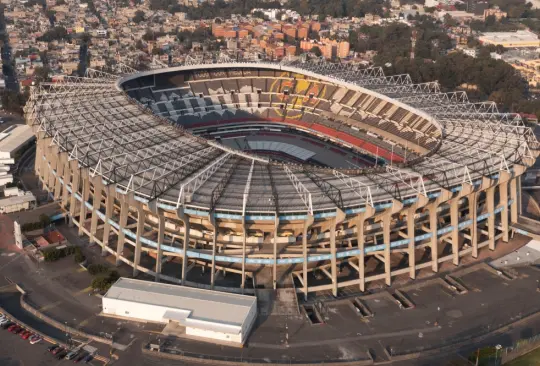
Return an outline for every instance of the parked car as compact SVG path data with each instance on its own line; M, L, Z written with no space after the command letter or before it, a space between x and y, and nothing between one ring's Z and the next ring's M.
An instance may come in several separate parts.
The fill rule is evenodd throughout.
M84 351L80 353L74 360L75 363L78 363L85 359L89 354L88 352Z
M64 351L64 348L62 347L58 347L54 349L51 353L54 355L55 355L59 353Z
M80 350L81 349L77 349L70 351L65 357L65 359L70 360L72 360L79 354Z
M29 338L30 344L33 344L31 345L38 343L43 339L38 335L33 335Z
M52 352L56 349L59 348L59 345L57 344L55 344L50 346L46 349L50 352Z
M85 357L83 361L86 363L88 363L95 357L91 354L90 354L86 357Z
M63 351L58 353L55 355L58 360L64 359L68 352L69 351L64 350Z
M19 326L17 324L13 324L7 328L9 332L11 332L16 328Z
M21 338L26 340L32 336L33 336L33 333L29 331L25 332L21 335Z
M5 324L6 323L10 322L10 320L6 318L2 318L2 320L0 320L0 326Z
M2 329L7 329L13 325L16 325L13 322L9 321L5 323L4 323L1 325Z
M23 330L19 325L15 324L10 330L11 333L17 334L21 332Z

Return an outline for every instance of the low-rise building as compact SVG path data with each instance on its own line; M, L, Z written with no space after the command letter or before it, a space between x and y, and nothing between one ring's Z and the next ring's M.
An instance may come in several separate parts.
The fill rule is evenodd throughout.
M242 345L246 340L256 319L257 313L257 304L256 297L195 288L124 278L120 278L108 291L102 299L103 315L114 316L136 320L171 324L172 326L185 327L185 334L198 339L213 342L233 343Z
M527 30L521 30L514 32L485 32L479 37L479 41L483 44L503 45L506 48L536 48L540 47L540 41L537 34Z
M24 195L20 196L16 196L0 199L0 213L4 214L5 213L10 213L17 212L30 209L34 207L36 202L35 196L32 193L28 192Z

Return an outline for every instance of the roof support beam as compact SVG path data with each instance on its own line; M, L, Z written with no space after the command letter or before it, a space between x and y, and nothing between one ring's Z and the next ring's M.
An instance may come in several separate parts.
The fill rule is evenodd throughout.
M312 198L311 193L298 178L291 170L287 165L284 165L284 169L288 177L292 183L298 194L306 206L310 215L313 215L313 211Z
M177 207L183 206L185 204L186 198L190 199L192 194L205 183L207 179L211 176L228 160L231 155L230 153L226 153L208 165L203 169L195 174L186 181L181 184L177 203Z

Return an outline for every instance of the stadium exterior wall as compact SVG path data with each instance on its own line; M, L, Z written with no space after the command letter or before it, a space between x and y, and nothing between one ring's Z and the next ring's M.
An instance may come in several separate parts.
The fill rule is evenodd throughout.
M449 191L430 202L419 199L414 205L404 208L399 201L379 213L369 209L349 219L342 213L316 224L328 233L322 239L329 244L330 262L318 267L332 280L329 284L310 286L308 282L308 273L319 260L305 249L302 254L289 257L275 255L264 258L250 256L246 249L246 229L257 225L265 230L274 232L273 242L284 241L277 234L284 229L292 229L302 234L303 248L307 245L308 232L314 225L313 216L287 223L280 223L279 219L270 224L266 222L235 222L219 223L208 217L186 214L183 210L171 211L149 206L135 199L133 195L120 193L113 184L105 186L98 176L91 178L87 169L78 167L76 159L69 161L67 153L60 153L50 138L38 138L37 146L36 173L47 190L51 191L69 215L71 223L79 228L79 234L89 236L91 242L96 242L103 248L103 252L115 254L118 265L123 262L132 266L134 276L141 271L170 282L186 284L186 274L190 264L181 265L180 278L161 275L162 256L180 257L182 264L197 260L197 250L192 250L185 244L201 233L190 230L190 223L195 222L214 226L213 239L215 243L219 234L220 225L234 227L243 233L241 240L243 247L242 254L231 259L212 253L211 260L203 264L211 267L211 273L221 269L241 274L242 282L241 288L246 288L246 277L253 277L252 271L247 268L258 263L269 264L273 269L273 282L276 287L278 268L295 265L295 274L303 285L296 290L305 294L313 291L330 290L336 295L339 287L356 286L364 292L366 283L383 279L390 286L394 277L408 273L410 278L414 279L418 270L430 267L435 274L443 261L459 265L462 257L467 256L477 257L479 250L485 247L494 251L496 240L501 239L503 243L509 241L509 224L518 222L520 176L526 171L524 166L515 165L513 175L501 171L498 180L483 179L478 186L464 185L463 189L453 198ZM338 282L338 263L336 242L338 235L338 227L344 220L354 225L349 236L357 240L357 246L346 258L358 271L358 278L344 282ZM163 238L168 221L180 224L185 239L183 249L177 250L163 245ZM394 220L400 222L400 217L407 218L400 224L400 230L410 243L407 247L394 249L389 245L391 224ZM366 256L373 256L384 263L384 273L368 275L362 265ZM383 236L383 244L374 251L366 252L364 245L367 231L373 231ZM405 253L411 258L408 268L392 269L392 254ZM153 229L158 232L158 241L150 244L142 235L145 225L150 225L146 218L154 218ZM142 250L156 255L156 268L144 268L140 264ZM429 247L432 253L437 253L428 261L417 261L416 250ZM126 243L134 247L134 257L131 261L122 254ZM453 253L440 256L440 246L450 241ZM130 212L136 212L136 228L128 227L127 223ZM416 216L416 211L425 206L429 215L420 219ZM440 227L439 220L450 215L450 225ZM105 215L100 212L96 203L104 200L106 209ZM241 263L237 268L227 268L217 263ZM471 245L460 246L460 237L466 237ZM117 249L109 247L110 238L116 238ZM487 233L487 240L478 242L479 233ZM120 213L119 218L112 217L115 207ZM78 192L72 192L73 185L82 187ZM495 204L495 192L499 195L499 203ZM418 231L426 231L425 235L414 235ZM367 220L372 219L374 224L367 226ZM90 192L90 184L94 187L95 193ZM240 244L229 239L229 244ZM478 200L480 196L486 196L483 201ZM71 186L64 184L71 179Z

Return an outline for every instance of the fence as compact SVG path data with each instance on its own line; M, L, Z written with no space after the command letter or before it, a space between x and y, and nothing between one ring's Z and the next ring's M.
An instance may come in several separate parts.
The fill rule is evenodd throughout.
M501 364L505 364L540 347L540 333L534 336L526 339L521 339L511 346L501 349L500 353L501 357Z

